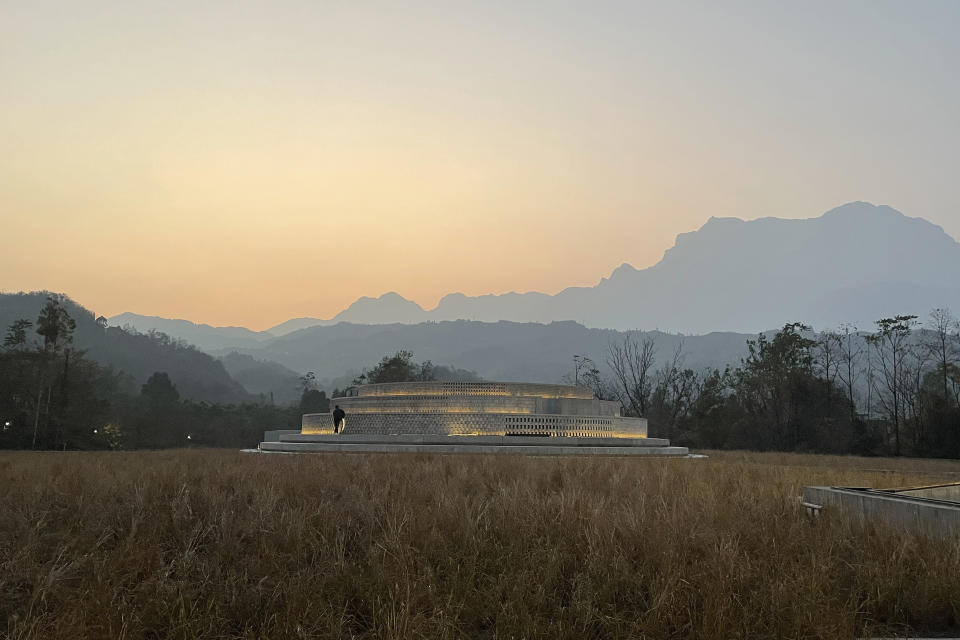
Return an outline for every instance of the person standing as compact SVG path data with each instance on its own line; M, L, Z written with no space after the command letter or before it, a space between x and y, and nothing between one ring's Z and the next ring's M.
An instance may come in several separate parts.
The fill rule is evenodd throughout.
M339 433L342 429L343 424L345 416L345 412L337 404L333 412L334 428L334 434Z

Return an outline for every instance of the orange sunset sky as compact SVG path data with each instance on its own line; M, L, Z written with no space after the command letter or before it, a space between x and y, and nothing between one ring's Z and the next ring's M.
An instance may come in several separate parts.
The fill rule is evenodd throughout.
M811 217L850 200L867 200L929 219L960 237L956 169L960 135L958 3L913 2L696 3L588 2L121 2L0 2L0 291L47 289L66 293L100 315L133 312L263 329L295 316L332 317L359 296L394 291L431 308L444 293L555 292L569 285L592 285L624 261L643 268L658 261L678 233L697 229L709 216Z

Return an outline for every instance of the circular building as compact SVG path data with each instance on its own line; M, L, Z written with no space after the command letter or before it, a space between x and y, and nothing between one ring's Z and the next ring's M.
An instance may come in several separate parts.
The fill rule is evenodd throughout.
M481 453L649 455L687 455L686 447L670 447L667 439L647 438L647 419L621 416L620 403L598 399L588 388L567 385L497 382L402 382L349 387L342 396L331 399L331 407L339 407L345 414L345 422L339 433L335 432L333 413L304 414L300 431L267 431L259 449L265 452L408 452Z
M647 436L647 419L621 416L619 402L598 400L588 388L574 386L526 383L480 382L405 382L367 385L348 388L344 396L332 399L331 404L338 406L347 414L344 433L378 435L416 434L421 435L604 437L643 438ZM334 430L332 413L303 415L302 434L332 434Z

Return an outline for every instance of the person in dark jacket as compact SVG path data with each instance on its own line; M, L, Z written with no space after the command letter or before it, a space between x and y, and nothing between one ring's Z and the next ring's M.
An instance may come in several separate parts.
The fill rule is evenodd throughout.
M345 412L337 404L333 412L334 428L334 433L338 433L341 430L345 416Z

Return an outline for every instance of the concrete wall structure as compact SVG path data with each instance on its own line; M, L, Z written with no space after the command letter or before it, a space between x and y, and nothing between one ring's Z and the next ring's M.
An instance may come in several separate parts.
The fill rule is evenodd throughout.
M946 484L911 488L898 489L893 491L896 495L926 498L950 501L960 503L960 483L950 483Z
M893 526L922 531L930 535L943 536L960 536L960 501L930 497L934 495L955 495L950 492L933 491L924 496L922 488L902 490L877 490L865 488L807 486L803 488L803 506L817 514L822 507L838 509L861 519L879 520ZM934 489L946 488L951 485L945 485Z

